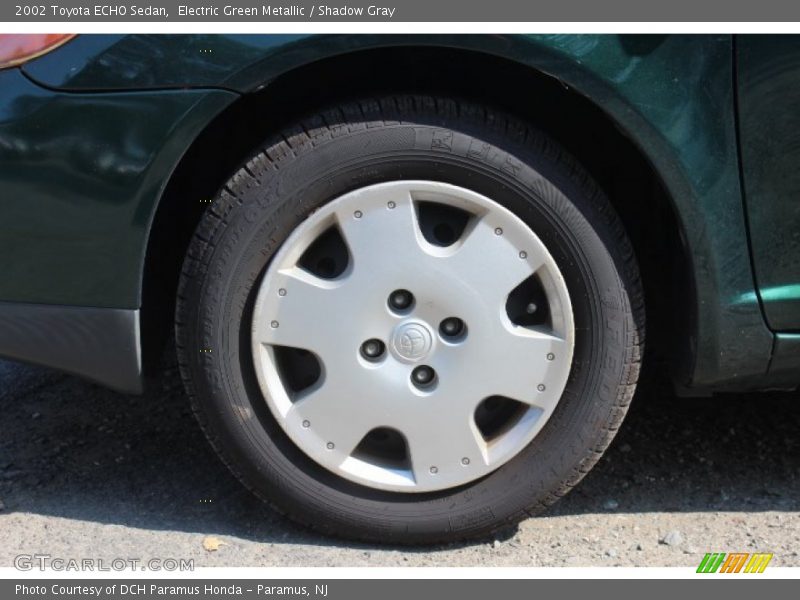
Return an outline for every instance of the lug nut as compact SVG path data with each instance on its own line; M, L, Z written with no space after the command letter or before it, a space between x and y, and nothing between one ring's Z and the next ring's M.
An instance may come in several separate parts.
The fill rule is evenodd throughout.
M384 343L380 340L372 338L364 342L361 347L361 352L364 357L371 360L377 359L384 353L385 347Z
M408 290L400 289L391 293L389 299L389 303L392 308L396 310L404 310L410 307L413 301L413 295Z
M464 322L460 319L456 317L450 317L443 320L440 324L440 332L447 337L455 337L461 334L464 329Z
M412 381L419 386L426 386L431 384L435 377L435 373L433 369L426 365L422 365L415 368L412 372Z

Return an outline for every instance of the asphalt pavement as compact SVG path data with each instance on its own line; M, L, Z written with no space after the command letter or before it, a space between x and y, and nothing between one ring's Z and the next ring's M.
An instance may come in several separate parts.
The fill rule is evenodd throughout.
M677 398L663 386L647 386L638 395L619 435L604 458L577 488L543 517L529 520L494 540L431 548L403 548L361 545L328 538L300 529L250 495L216 458L195 422L175 368L167 368L144 397L120 395L72 376L30 366L0 361L0 566L12 566L17 555L43 553L66 558L194 558L196 566L614 566L696 566L706 552L774 552L773 566L800 566L800 393L745 394L703 398Z

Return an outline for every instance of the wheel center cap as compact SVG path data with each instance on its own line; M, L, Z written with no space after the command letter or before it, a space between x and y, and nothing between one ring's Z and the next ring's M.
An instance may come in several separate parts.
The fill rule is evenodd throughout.
M426 357L431 351L433 347L434 338L430 328L426 324L416 321L408 321L397 326L392 337L391 348L396 357L401 360L408 362L416 362Z

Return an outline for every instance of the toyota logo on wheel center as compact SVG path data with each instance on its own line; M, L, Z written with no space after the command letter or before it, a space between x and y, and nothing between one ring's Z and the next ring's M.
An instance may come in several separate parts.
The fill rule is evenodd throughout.
M433 336L429 327L420 322L406 322L399 325L395 330L392 340L392 348L395 354L399 359L411 362L415 362L423 358L429 354L433 346Z

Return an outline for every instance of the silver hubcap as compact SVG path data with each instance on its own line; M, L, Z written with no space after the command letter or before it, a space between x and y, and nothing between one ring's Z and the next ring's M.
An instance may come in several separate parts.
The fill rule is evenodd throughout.
M574 329L570 300L563 277L543 243L519 218L496 202L466 189L432 181L397 181L365 187L338 198L312 214L290 236L272 260L259 289L253 320L252 339L257 376L269 409L292 441L313 460L340 476L371 487L394 491L423 492L455 487L488 474L515 456L533 439L555 409L566 384L572 360ZM313 273L300 263L311 245L332 228L337 229L348 251L347 267L329 279ZM419 205L425 201L460 210L469 217L456 240L447 245L431 243L422 232ZM539 324L517 324L507 311L510 293L533 275L547 306L528 304L528 311L546 311L547 318ZM283 347L310 351L319 369L315 381L298 392L289 385L279 356ZM499 403L506 418L498 426L487 405ZM398 308L391 303L396 292L408 293L409 304ZM387 438L395 442L391 453L381 450L380 443Z

